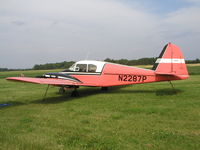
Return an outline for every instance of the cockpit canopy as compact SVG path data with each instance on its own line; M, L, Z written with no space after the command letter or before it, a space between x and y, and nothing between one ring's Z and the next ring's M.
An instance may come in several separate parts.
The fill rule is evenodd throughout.
M79 61L74 64L70 67L68 71L75 72L87 72L94 73L98 73L102 72L103 67L105 63L106 62L96 61L91 61L85 60L83 61Z

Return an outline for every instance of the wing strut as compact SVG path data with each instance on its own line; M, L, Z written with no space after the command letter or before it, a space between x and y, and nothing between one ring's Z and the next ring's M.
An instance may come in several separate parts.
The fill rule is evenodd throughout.
M50 85L48 84L47 88L46 89L45 93L43 97L43 102L45 100L47 93L48 90Z

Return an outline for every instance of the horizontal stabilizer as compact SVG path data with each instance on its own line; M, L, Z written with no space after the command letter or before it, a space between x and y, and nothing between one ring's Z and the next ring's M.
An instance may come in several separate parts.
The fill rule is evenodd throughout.
M171 77L175 77L177 80L181 80L189 78L189 77L188 73L187 75L179 75L175 73L171 73L159 72L155 72L156 75L165 76Z
M160 72L156 72L157 75L177 75L174 73L170 73Z

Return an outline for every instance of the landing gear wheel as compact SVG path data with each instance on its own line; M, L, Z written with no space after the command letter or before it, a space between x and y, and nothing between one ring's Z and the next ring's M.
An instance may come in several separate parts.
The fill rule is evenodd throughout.
M71 97L75 97L79 96L79 94L77 90L75 89L73 92L72 90Z
M108 87L101 87L101 91L108 91Z
M62 86L59 90L59 94L64 94L65 92L64 86L63 88Z

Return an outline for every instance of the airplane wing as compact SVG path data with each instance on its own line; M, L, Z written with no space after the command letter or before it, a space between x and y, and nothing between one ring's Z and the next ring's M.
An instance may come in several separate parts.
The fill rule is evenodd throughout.
M82 86L80 85L84 86L88 86L87 85L81 82L77 81L73 81L64 79L52 78L38 78L22 77L10 77L5 79L15 81L25 82L32 83L41 84L56 85L56 86L63 85Z

